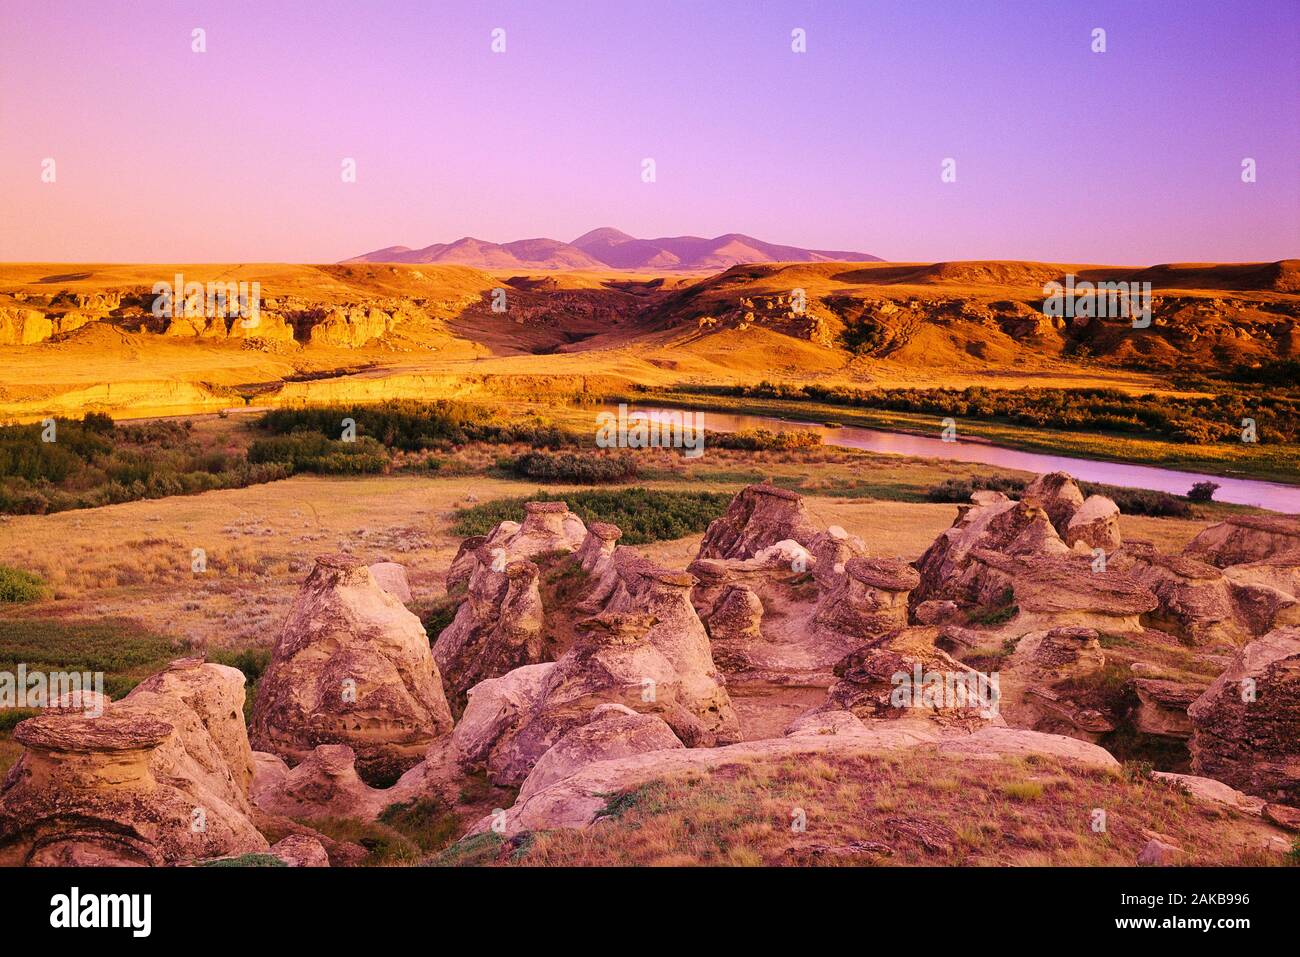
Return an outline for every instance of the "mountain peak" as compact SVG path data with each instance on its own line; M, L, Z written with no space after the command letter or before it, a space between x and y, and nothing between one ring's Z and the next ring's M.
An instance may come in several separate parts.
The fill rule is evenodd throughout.
M533 238L497 244L466 236L449 244L437 243L418 249L390 246L349 259L344 262L451 263L485 269L558 270L590 270L617 269L667 271L721 271L738 264L771 262L880 261L878 257L861 252L818 250L769 243L744 234L729 232L711 239L694 236L683 236L640 239L607 225L591 230L569 243L546 238Z

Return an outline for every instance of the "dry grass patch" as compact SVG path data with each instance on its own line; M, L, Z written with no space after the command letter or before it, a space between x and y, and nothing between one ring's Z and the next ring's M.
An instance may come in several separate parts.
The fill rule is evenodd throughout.
M1193 802L1185 793L1157 782L1086 768L1044 757L987 762L951 760L925 748L900 756L865 756L769 761L668 778L609 796L599 821L587 829L540 832L500 844L498 851L455 863L513 863L550 866L659 865L753 866L758 865L1035 865L1130 866L1152 834L1159 834L1186 850L1186 863L1200 865L1285 864L1285 854L1263 849L1272 832L1262 824ZM1097 810L1105 811L1105 830L1094 830Z

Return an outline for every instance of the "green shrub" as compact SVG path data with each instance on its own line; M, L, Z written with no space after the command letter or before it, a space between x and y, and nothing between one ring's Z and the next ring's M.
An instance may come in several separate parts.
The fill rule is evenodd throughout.
M709 522L723 515L733 496L723 493L651 490L637 487L617 490L587 490L558 495L542 492L530 496L498 499L476 505L457 514L452 526L453 534L464 537L485 534L502 521L523 521L525 503L529 501L563 501L586 522L597 521L613 523L622 530L621 544L632 545L679 538L705 531Z
M637 468L633 455L626 453L604 454L590 453L533 451L519 456L509 461L509 470L517 476L544 482L588 483L593 484L624 482L637 478Z
M819 432L810 430L774 431L763 429L756 429L733 432L715 432L708 434L708 444L716 448L732 449L750 451L788 451L814 448L822 445L822 438Z
M45 596L46 588L39 577L31 573L0 564L0 603L21 603L37 601Z
M453 400L432 401L397 400L374 404L339 404L270 410L257 419L256 427L275 434L311 432L336 440L342 433L344 419L354 420L358 439L368 436L388 448L409 451L448 449L474 441L527 444L537 448L556 449L581 445L579 437L556 427L525 423L498 423L484 407Z

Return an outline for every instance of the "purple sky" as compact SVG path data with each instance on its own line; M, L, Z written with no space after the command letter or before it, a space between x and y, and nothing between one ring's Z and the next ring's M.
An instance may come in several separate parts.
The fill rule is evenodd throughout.
M639 236L744 232L773 242L860 250L896 260L1019 259L1135 264L1171 261L1248 261L1300 256L1300 5L1294 0L1142 0L1138 2L755 2L319 2L87 2L4 0L0 10L0 261L331 261L389 244L419 246L469 235L496 242L539 236L570 240L593 226L612 225ZM808 53L791 53L790 31L806 28ZM489 51L492 28L507 30L507 53ZM341 182L342 158L356 157L358 182ZM957 159L957 183L939 181L943 158ZM1107 53L1090 52L1092 28L1107 30ZM1257 160L1258 182L1241 183L1242 158ZM207 53L191 53L192 28L207 30ZM640 181L643 157L657 160L657 183ZM57 182L41 183L41 161L57 162Z

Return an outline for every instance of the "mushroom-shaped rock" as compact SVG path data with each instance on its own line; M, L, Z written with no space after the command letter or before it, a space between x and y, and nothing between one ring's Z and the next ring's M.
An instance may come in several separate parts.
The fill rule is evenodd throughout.
M854 557L846 563L844 574L822 600L815 615L815 623L829 629L856 637L861 641L905 627L907 623L909 593L920 584L920 576L913 567L899 559Z
M110 704L97 718L73 711L51 711L18 724L13 738L25 748L0 789L0 865L157 865L180 864L213 857L265 851L269 846L245 812L247 804L197 715L177 699L147 692L134 701ZM170 718L186 724L182 730Z
M452 719L423 624L394 597L377 585L364 563L348 555L320 557L295 601L257 693L250 736L254 747L278 754L292 762L301 761L320 744L345 744L355 749L360 775L373 782L390 781L418 762L431 741L451 730Z
M1258 628L1260 618L1266 618L1270 626L1277 615L1268 613L1250 600L1255 589L1250 586L1235 584L1222 570L1211 564L1183 555L1164 555L1148 542L1130 542L1111 556L1108 567L1124 572L1153 592L1158 600L1158 608L1148 616L1151 623L1197 645L1216 643L1236 645L1267 630Z

